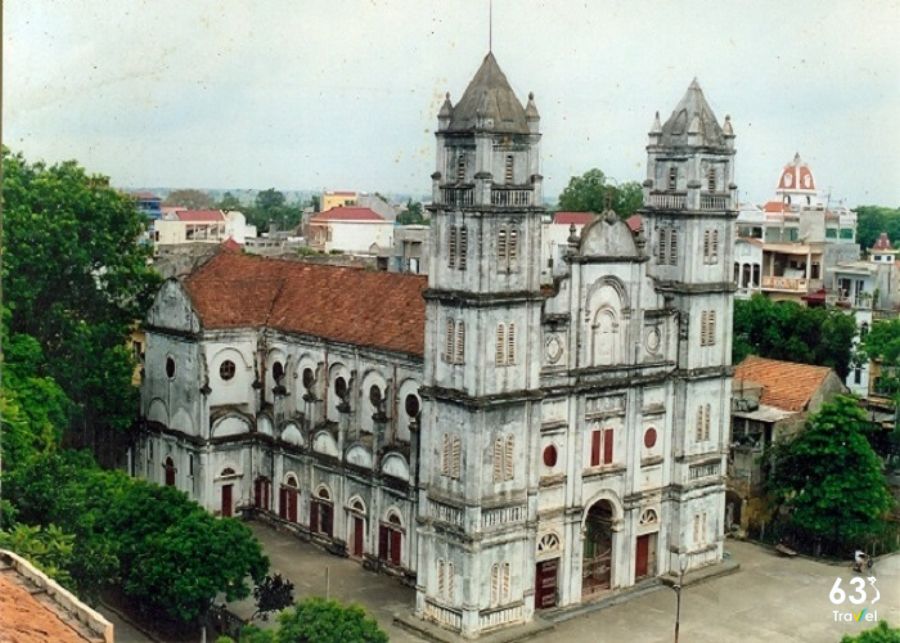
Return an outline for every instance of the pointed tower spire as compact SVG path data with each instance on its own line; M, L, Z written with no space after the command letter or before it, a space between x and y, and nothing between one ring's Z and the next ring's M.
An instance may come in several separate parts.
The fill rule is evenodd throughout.
M453 107L450 98L450 94L448 91L445 95L445 99L439 111L438 116L439 130L445 130L449 126L453 111Z

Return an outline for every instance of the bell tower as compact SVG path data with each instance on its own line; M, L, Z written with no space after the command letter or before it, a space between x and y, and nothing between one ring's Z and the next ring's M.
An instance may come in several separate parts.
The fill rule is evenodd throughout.
M539 115L531 94L525 106L518 100L492 53L488 54L456 105L448 94L438 114L436 169L434 174L425 349L418 531L417 615L472 638L487 629L531 619L533 609L534 567L534 523L536 518L538 477L536 462L540 429L540 247L542 204L539 145Z
M644 183L644 205L642 213L653 259L649 268L658 289L678 310L679 336L673 384L674 413L671 461L675 492L668 501L668 520L672 527L669 569L679 570L680 558L691 568L721 559L724 536L724 482L731 395L731 337L734 284L732 280L734 224L737 214L737 187L734 183L734 135L729 115L720 126L695 78L665 124L661 124L658 112L649 135L647 177Z

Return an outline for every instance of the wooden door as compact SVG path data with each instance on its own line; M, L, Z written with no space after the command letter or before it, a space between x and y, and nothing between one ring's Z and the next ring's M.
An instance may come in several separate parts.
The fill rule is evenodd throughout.
M167 459L165 466L165 486L175 486L175 468L173 463L171 459Z
M399 566L401 561L402 534L399 530L391 529L390 532L390 560L393 565Z
M636 580L647 576L649 572L649 565L648 567L649 556L650 534L639 536L636 543L635 574Z
M233 485L229 484L222 486L222 500L221 515L227 517L232 516L232 495Z
M543 609L555 606L557 601L557 584L558 568L559 558L539 562L536 567L535 609Z
M363 557L364 549L364 522L362 518L358 516L353 516L353 555L358 558Z
M279 495L279 517L283 519L288 519L288 506L289 490L285 487L281 487Z
M291 522L297 523L297 513L298 493L296 489L290 486L287 491L287 497L289 505L288 518Z

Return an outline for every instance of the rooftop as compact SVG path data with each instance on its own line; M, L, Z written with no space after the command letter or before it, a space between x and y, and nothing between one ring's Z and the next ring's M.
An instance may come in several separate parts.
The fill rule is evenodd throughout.
M0 550L0 641L18 643L43 643L50 641L57 643L111 643L114 639L113 625L100 614L83 603L76 597L34 567L31 563L11 552Z
M310 218L310 223L331 222L364 221L386 221L383 217L371 209L366 207L344 206L339 206L317 214Z
M185 222L209 222L224 221L225 217L221 210L177 210L175 214L178 220Z
M427 286L427 276L368 271L363 269L272 259L222 250L185 280L185 288L204 329L255 328L264 326L286 332L300 333L339 342L405 353L419 357L424 354L425 302L422 295Z
M481 120L491 120L493 125L487 124L486 128L494 131L524 134L529 134L528 120L525 109L516 96L492 52L488 52L481 65L456 105L450 108L450 116L449 131L461 131L475 129Z
M812 397L833 370L827 367L776 360L750 355L735 367L734 378L736 390L740 387L739 381L758 384L764 388L759 403L786 411L800 412L806 410Z
M593 212L585 212L559 211L554 214L553 219L553 224L576 225L586 225L591 223L599 216Z
M689 136L695 134L699 136L699 145L725 148L726 133L719 124L701 89L696 77L689 86L685 94L661 129L660 144L666 146L682 146L688 144Z

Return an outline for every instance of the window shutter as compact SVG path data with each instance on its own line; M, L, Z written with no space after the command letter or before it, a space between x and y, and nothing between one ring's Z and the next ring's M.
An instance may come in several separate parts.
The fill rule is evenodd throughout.
M514 264L517 260L518 232L517 228L511 227L509 231L508 248L509 260L510 264Z
M718 262L718 244L719 230L712 230L711 260L714 264Z
M388 528L382 524L379 528L379 532L378 555L379 559L386 560L388 557Z
M695 432L696 436L696 441L702 441L703 437L704 413L703 405L699 405L697 411L696 427Z
M310 528L313 533L319 532L319 513L320 503L316 501L311 501L310 524Z
M261 486L262 480L258 478L254 482L254 505L257 509L262 507L261 500ZM167 473L168 476L168 470Z
M514 157L511 155L507 155L505 162L505 183L509 184L513 183L514 173L513 171L514 167Z
M516 327L515 323L509 323L507 331L507 356L506 360L508 364L516 364Z
M446 323L446 334L445 357L446 361L451 362L453 361L454 351L455 325L453 319L448 319Z
M604 464L611 464L613 461L614 433L613 429L607 428L604 432L604 449L603 460Z
M704 440L709 440L710 432L710 417L711 405L707 404L705 408L704 419L704 429L703 427Z
M506 480L514 480L514 435L508 435L505 442L504 465L504 476Z
M279 516L282 520L287 518L287 490L282 487L279 491Z
M494 482L500 482L503 478L503 467L502 465L504 448L502 435L495 438L493 452L493 476Z
M598 430L594 430L592 433L591 458L590 462L591 466L599 466L601 462L600 456L602 435L602 431Z
M708 316L708 328L707 337L708 345L713 346L716 342L716 310L710 310Z
M447 587L446 597L449 601L453 599L455 584L454 567L451 562L446 562L446 589Z
M456 335L456 341L454 361L459 364L464 363L465 349L465 322L461 320L457 322Z
M667 228L661 228L658 230L657 263L664 266L667 262L668 253L667 250L667 237L669 232Z
M438 588L437 592L439 596L445 596L445 565L444 561L439 559L437 562L437 584Z
M451 458L451 436L446 433L443 436L443 443L442 454L441 471L444 476L449 476L451 471L451 466L450 462Z
M460 450L461 448L461 442L459 436L453 436L452 447L452 477L456 479L460 478L461 458Z
M462 182L465 180L466 164L465 157L463 152L459 152L457 160L457 182Z
M297 521L297 505L299 492L293 489L288 489L289 507L289 521L296 523Z
M458 239L459 249L458 266L459 270L466 270L467 264L467 226L464 225L459 228L459 241Z
M322 504L322 513L323 531L329 536L333 536L333 509L330 505Z
M500 573L499 564L494 563L491 568L491 605L494 606L498 605L500 600L500 580L499 575Z
M498 260L503 264L507 261L507 234L505 226L501 226L498 230L497 247Z
M503 323L499 323L497 327L496 347L495 354L495 365L500 366L506 364L506 355L505 351L506 343L506 339L505 327Z
M448 264L450 268L454 268L455 264L457 252L457 226L451 225L449 228L448 255Z
M669 171L668 184L668 190L672 191L676 190L677 186L677 170L675 167L671 167Z
M708 262L710 257L711 251L711 245L710 230L704 230L704 236L703 249L704 259Z
M672 265L677 265L677 257L678 253L677 244L677 229L670 229L669 248L668 247L669 254L669 263Z
M710 168L708 172L708 192L716 192L716 172L715 168Z
M693 540L695 545L700 544L700 515L696 513L694 517L693 534Z
M508 602L510 598L510 564L507 562L503 564L502 571L502 589L501 594L503 602Z

